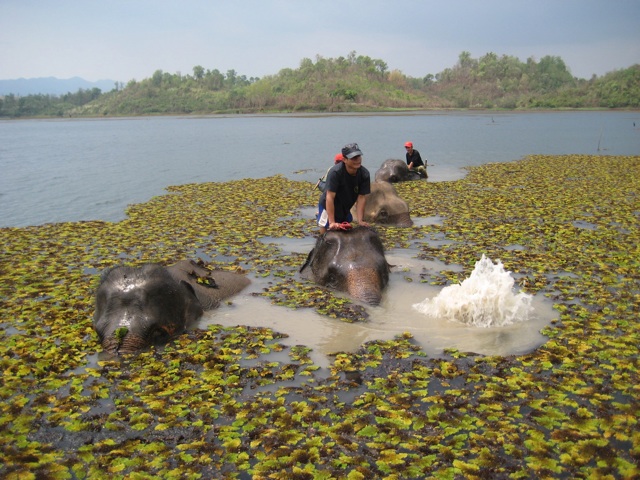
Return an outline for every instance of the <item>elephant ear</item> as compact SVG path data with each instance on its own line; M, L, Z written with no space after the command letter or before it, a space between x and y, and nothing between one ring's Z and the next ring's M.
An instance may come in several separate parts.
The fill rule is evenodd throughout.
M303 276L308 275L308 272L305 272L305 269L310 266L311 261L313 257L315 251L314 247L309 253L305 262L299 270L299 273L303 274Z
M313 249L309 253L305 262L299 270L299 272L304 279L313 280L315 275L313 271L313 261L315 257L320 250L320 247L325 240L327 233L327 232L319 236Z
M192 296L197 299L197 297L196 293L193 287L189 282L182 280L181 279L180 284L186 290L187 294L187 295Z
M193 322L202 316L204 309L201 302L196 293L193 286L188 282L182 279L179 283L184 290L186 297L185 324L185 328L190 327Z

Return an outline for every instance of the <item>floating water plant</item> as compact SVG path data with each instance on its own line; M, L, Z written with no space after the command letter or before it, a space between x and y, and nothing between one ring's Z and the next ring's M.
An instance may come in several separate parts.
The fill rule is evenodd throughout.
M128 332L128 328L126 327L119 327L114 331L114 335L119 343L121 343L124 338L127 334Z
M466 179L455 182L408 182L396 188L412 207L412 217L441 216L443 224L415 227L405 232L380 228L386 245L411 245L420 255L463 266L464 271L444 273L436 279L446 287L468 278L482 252L516 274L523 292L548 294L559 313L559 321L544 330L550 340L530 354L500 357L448 350L444 358L427 358L409 336L366 344L357 352L335 352L329 369L314 368L304 346L283 346L283 335L268 328L220 327L191 331L165 346L118 362L102 359L91 321L98 273L111 265L149 261L167 264L201 255L213 267L262 273L270 284L264 296L293 307L327 306L326 315L343 316L348 306L294 278L303 258L285 254L257 240L257 236L314 235L313 221L294 219L298 208L314 206L309 184L279 177L172 187L169 194L129 208L129 218L119 223L87 222L0 229L0 304L3 313L0 322L0 477L5 478L454 478L637 478L640 459L638 346L640 342L638 315L640 278L640 157L568 155L531 157L512 163L486 165L470 169ZM436 247L424 238L437 237L448 240Z

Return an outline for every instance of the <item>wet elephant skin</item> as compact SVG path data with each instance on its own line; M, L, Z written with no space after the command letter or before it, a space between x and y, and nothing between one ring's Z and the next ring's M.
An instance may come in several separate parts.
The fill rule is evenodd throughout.
M406 202L400 197L392 184L384 181L371 182L371 192L367 197L365 205L364 220L369 223L375 223L400 227L410 227L414 224L410 217L409 208ZM356 218L355 205L352 209L352 215Z
M399 159L388 159L383 162L375 174L375 181L381 181L393 183L407 181L420 180L422 177L416 172L410 170L405 162Z
M328 231L317 239L316 244L309 254L305 263L300 270L302 276L321 285L341 291L345 291L351 296L366 303L377 306L381 301L382 293L389 280L389 265L386 260L382 243L377 233L373 229L366 227L358 227L353 229L344 231Z
M182 333L202 316L204 311L217 307L221 300L242 290L250 282L244 275L220 271L212 271L192 261L186 260L169 267L153 264L146 264L138 267L117 266L103 272L97 291L93 324L104 350L113 355L135 353L151 345L159 345Z

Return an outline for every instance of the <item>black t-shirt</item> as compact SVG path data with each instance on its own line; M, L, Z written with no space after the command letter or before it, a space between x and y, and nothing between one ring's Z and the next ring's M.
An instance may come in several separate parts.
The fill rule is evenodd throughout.
M326 210L326 191L331 191L336 193L334 202L335 210L335 222L340 223L346 221L350 210L356 202L359 195L366 195L370 193L370 175L368 170L362 166L358 169L355 176L350 175L346 170L346 166L344 162L340 162L329 170L326 182L326 189L320 198L320 204Z
M424 166L424 164L420 154L417 150L413 149L412 154L406 153L406 161L407 165L411 164L413 161L413 168L415 168L419 166Z

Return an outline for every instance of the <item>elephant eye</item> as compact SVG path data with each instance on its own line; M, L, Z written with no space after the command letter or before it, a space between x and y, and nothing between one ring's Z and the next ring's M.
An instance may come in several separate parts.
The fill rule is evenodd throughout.
M388 217L388 213L387 211L383 209L378 214L378 218L385 219Z
M331 288L337 288L338 286L338 277L339 277L337 269L334 267L330 267L327 272L327 274L325 280L326 286L330 287Z
M161 345L166 343L169 341L170 337L169 333L165 330L159 327L153 329L150 333L149 339L151 344L157 345Z

